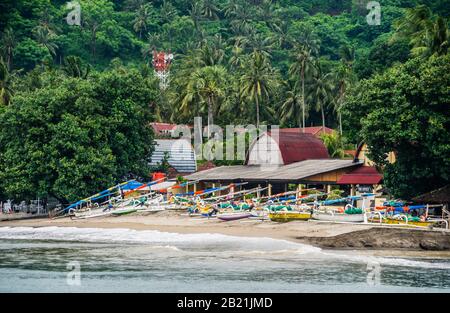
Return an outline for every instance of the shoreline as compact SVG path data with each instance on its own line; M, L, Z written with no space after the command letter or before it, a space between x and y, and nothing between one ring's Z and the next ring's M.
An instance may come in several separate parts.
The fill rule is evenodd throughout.
M165 211L151 214L138 214L115 217L108 217L78 220L73 220L69 218L54 219L44 218L22 220L0 221L0 227L68 227L109 229L116 228L122 228L136 230L153 230L163 232L186 234L211 233L242 237L262 237L283 240L312 245L323 249L354 250L368 250L373 251L380 250L418 251L425 252L438 251L450 254L450 230L429 230L399 227L390 227L374 225L354 224L344 224L309 221L295 221L287 223L279 223L250 219L227 222L212 219L181 216L179 212L173 211Z

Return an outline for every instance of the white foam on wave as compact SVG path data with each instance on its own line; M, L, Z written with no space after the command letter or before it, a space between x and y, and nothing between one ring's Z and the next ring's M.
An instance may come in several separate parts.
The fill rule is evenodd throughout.
M149 248L156 249L169 249L177 252L182 251L188 252L192 248L207 249L214 248L217 255L223 255L227 253L233 256L250 257L267 256L276 258L313 256L332 261L339 261L361 263L377 262L381 265L441 269L450 269L450 263L420 261L401 258L396 258L356 255L352 253L325 251L310 245L283 240L261 237L240 237L218 234L205 233L197 234L187 234L171 233L149 230L113 229L90 228L60 227L53 226L36 228L30 227L0 227L0 239L47 240L98 243L122 243L149 244Z
M233 250L237 248L240 250L254 250L262 253L278 251L284 252L291 251L298 253L307 253L320 251L321 249L305 244L295 243L288 241L269 238L253 237L240 237L218 234L207 233L195 234L188 234L170 233L151 230L113 229L89 228L63 227L52 227L35 228L31 227L6 227L0 228L0 239L52 240L59 241L91 242L102 243L124 243L151 244L155 247L170 246L177 248L184 247L198 247L209 246L220 247L226 250Z
M339 259L353 262L358 263L367 263L365 264L373 263L377 263L381 265L391 266L408 267L415 267L435 269L450 269L450 263L421 261L394 257L388 257L370 256L362 255L344 254L341 252L321 252L326 256L330 258L339 260Z

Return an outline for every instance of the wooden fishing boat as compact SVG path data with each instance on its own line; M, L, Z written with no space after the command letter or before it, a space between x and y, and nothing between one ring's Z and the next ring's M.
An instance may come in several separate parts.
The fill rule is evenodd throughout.
M89 210L81 212L70 212L70 214L69 214L72 219L87 219L92 218L109 216L112 213L109 211L104 211L99 209L97 210L92 210L94 211Z
M243 219L248 218L253 216L254 215L249 212L234 212L230 213L223 213L217 214L217 218L224 221L230 221Z
M355 223L364 222L364 213L360 214L352 214L333 212L334 211L324 212L316 211L312 214L312 218L316 220L334 222L351 222Z
M412 219L397 217L383 217L380 222L380 217L370 217L367 222L379 224L401 225L409 225L419 227L428 227L436 222L430 221L423 221Z
M114 215L115 216L120 216L130 214L138 211L137 208L126 208L122 209L118 209L110 212L110 214Z
M310 219L311 217L311 213L309 212L305 212L285 211L281 211L277 212L272 212L268 214L270 220L277 222L286 222L298 220L305 221Z

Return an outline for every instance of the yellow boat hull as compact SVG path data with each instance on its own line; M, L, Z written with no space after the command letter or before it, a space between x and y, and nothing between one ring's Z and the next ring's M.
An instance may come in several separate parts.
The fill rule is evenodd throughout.
M405 220L394 219L388 218L383 218L382 220L382 224L401 225L409 225L423 227L427 227L434 223L433 222L419 221L408 221L408 223L407 224ZM368 222L375 223L380 223L380 219L378 218L372 218L368 220L370 221Z
M276 222L286 222L298 220L306 221L310 219L311 217L311 213L305 212L284 212L282 213L269 213L269 219Z

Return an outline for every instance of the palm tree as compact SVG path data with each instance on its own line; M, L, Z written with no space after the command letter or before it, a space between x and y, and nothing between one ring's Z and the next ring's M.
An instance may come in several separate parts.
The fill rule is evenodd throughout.
M231 0L227 2L223 9L225 17L229 18L235 16L240 9L241 7L241 1L239 0Z
M55 56L56 54L56 49L59 47L53 42L54 36L54 35L43 27L37 27L34 31L35 38L37 42L46 48L51 55Z
M302 118L304 113L302 114L301 106L302 102L302 97L295 83L288 81L286 84L287 89L285 98L280 108L281 110L281 120L284 124L289 121L290 118L293 117L298 119L298 125L302 126Z
M443 55L447 53L449 44L449 32L446 20L442 17L433 15L430 9L425 5L420 5L414 8L407 9L405 15L401 18L394 22L394 26L396 31L392 39L392 41L405 38L408 39L412 47L411 53L416 56L422 56L427 57L433 54Z
M258 32L259 33L253 33L246 37L242 38L241 44L248 52L252 53L257 52L263 55L266 59L271 57L272 50L274 46L274 38Z
M3 59L0 59L0 105L9 105L11 101L13 94L11 76L8 70L8 68L6 64Z
M259 128L260 122L260 101L264 98L269 98L274 86L274 79L273 77L274 73L267 59L261 53L256 51L252 54L246 67L246 69L240 80L241 86L240 94L242 98L247 98L256 104L256 127Z
M220 108L220 104L219 100L225 96L227 88L227 71L223 66L208 66L197 69L191 76L187 85L185 94L181 103L181 110L186 112L193 103L195 106L195 99L199 99L203 103L207 105L208 119L208 138L211 134L211 127L214 123L214 115Z
M302 116L302 124L299 123L299 127L302 127L304 132L306 124L306 110L305 97L306 99L305 90L305 75L310 72L313 64L313 58L311 54L311 50L306 46L297 44L294 49L294 62L289 69L289 74L297 79L294 79L301 84L301 94Z
M202 8L203 10L202 3L199 1L193 1L193 2L191 5L191 9L189 10L189 14L194 23L195 27L196 30L199 31L199 24L202 18Z
M430 54L436 53L438 55L445 55L448 50L450 42L449 41L450 33L448 28L448 24L447 20L439 16L433 25L433 28L431 33L431 37L428 47L430 51Z
M325 115L324 110L326 105L330 103L333 86L331 78L331 73L324 74L321 67L320 63L316 62L314 66L314 73L311 78L309 82L309 92L308 101L315 104L316 112L320 111L322 119L322 126L325 130Z
M133 29L137 32L139 33L139 39L143 38L142 37L142 31L147 31L148 21L150 17L150 8L149 4L144 4L146 5L141 5L138 9L135 14L135 17L133 21Z
M225 50L224 52L225 47L220 35L217 35L212 38L206 39L196 51L196 55L198 58L200 66L207 66L220 65L223 61L225 54Z
M230 23L234 32L239 34L248 33L248 32L251 27L251 23L253 19L253 14L248 7L248 6L243 5L245 6L240 6L238 10L235 13L234 19Z
M65 58L63 70L66 74L67 75L71 77L85 79L87 78L91 70L91 66L88 64L84 66L82 61L79 57L73 56L69 56Z
M203 0L202 3L202 15L210 19L217 19L219 11L220 11L213 0Z
M346 92L348 88L348 86L352 83L354 79L352 71L353 64L355 57L355 48L345 45L340 48L341 63L335 70L333 73L334 78L338 91L338 95L334 102L335 106L335 110L338 116L340 134L342 135L343 132L342 127L342 119L341 110L342 106L345 101Z
M168 22L172 21L174 17L178 15L176 8L169 2L165 0L164 1L160 10L160 14L164 22Z
M304 25L302 26L300 34L296 37L295 38L295 43L302 46L307 47L312 55L317 55L319 52L320 44L320 40L318 39L316 34L311 26Z
M2 45L3 53L6 59L6 64L8 68L8 70L11 70L13 61L14 51L14 50L16 46L16 40L15 35L12 29L13 28L7 27L9 28L6 28L2 36Z

